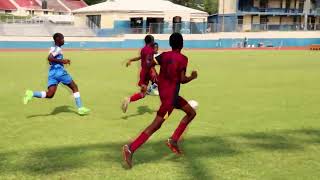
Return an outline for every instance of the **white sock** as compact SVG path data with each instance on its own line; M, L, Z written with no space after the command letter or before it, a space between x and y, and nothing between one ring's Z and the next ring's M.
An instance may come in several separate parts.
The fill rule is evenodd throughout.
M46 92L45 91L41 91L41 98L46 98Z

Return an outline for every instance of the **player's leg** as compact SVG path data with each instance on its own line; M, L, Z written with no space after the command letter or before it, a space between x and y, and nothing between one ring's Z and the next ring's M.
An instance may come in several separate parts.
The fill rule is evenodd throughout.
M141 84L140 87L140 92L133 94L131 97L125 98L123 102L122 103L122 109L125 114L127 110L130 103L133 102L137 101L144 98L146 95L147 89L147 85L143 84Z
M181 152L180 148L179 150L178 142L181 136L187 127L190 122L194 119L196 115L196 111L188 104L188 102L181 97L178 97L176 106L179 110L180 109L186 113L186 114L181 120L179 125L172 135L171 138L168 139L167 144L170 149L175 153L180 154Z
M147 85L143 84L140 86L140 92L133 94L130 98L130 102L134 102L139 100L145 97L147 90Z
M127 97L123 100L121 108L122 108L123 113L127 113L126 112L130 103L133 102L137 101L144 98L146 94L148 85L149 83L149 79L148 75L145 70L141 70L140 75L139 83L138 84L140 87L140 92L136 93L129 97Z
M71 82L69 84L65 84L72 90L73 94L73 95L75 99L76 105L78 109L78 113L81 115L84 115L89 113L90 111L89 109L84 107L82 103L79 90L77 85L72 79Z
M152 68L150 71L150 75L151 79L150 77L152 83L149 87L147 91L147 94L150 95L154 95L158 96L159 94L157 82L158 81L157 78L158 80L158 75L155 69L156 68Z
M57 89L57 85L58 83L54 84L52 84L49 86L47 91L35 91L27 90L24 97L23 102L24 100L24 104L26 104L32 100L32 98L46 98L50 99L53 98Z
M135 140L130 144L123 146L123 155L124 159L130 169L132 166L132 159L133 153L147 141L151 135L159 129L160 129L166 117L168 117L171 113L173 109L173 106L169 105L163 104L160 108L155 119L154 120Z

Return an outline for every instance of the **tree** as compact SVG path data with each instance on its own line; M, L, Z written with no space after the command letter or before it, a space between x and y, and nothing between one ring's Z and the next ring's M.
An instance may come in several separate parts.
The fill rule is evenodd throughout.
M202 10L208 12L209 14L213 14L218 12L218 0L170 0L174 3L178 4L192 8Z
M213 14L218 12L218 1L216 0L204 0L204 11L208 12L209 14Z
M99 3L106 1L107 0L83 0L89 5L91 5Z

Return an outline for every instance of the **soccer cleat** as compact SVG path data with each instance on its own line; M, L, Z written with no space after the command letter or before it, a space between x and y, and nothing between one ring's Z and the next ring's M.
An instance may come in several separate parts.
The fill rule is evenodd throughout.
M132 169L132 157L133 153L131 151L129 147L129 145L124 145L122 149L123 159L126 164L130 170L131 167Z
M151 94L151 95L155 96L159 96L159 91L157 89L152 89Z
M90 110L90 109L83 107L82 107L78 109L78 114L81 115L85 115L89 114Z
M147 91L147 94L153 96L159 96L159 92L157 86L153 85L150 85Z
M175 141L171 138L169 138L166 143L168 147L169 147L171 151L179 155L182 154L182 153L178 145L177 141Z
M32 100L33 96L33 91L29 90L28 89L25 93L25 95L23 99L23 102L25 105L29 103L28 102Z
M122 106L121 106L123 113L126 113L128 108L128 106L130 102L130 98L125 98L122 103Z

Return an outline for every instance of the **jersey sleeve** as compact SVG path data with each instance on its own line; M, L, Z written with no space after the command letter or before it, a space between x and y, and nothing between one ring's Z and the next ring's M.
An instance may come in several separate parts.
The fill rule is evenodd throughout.
M50 52L49 50L49 54L52 54L54 57L58 55L59 54L61 54L61 48L57 47L51 47Z
M154 59L154 60L157 65L161 65L162 61L163 53L159 55L157 55Z

